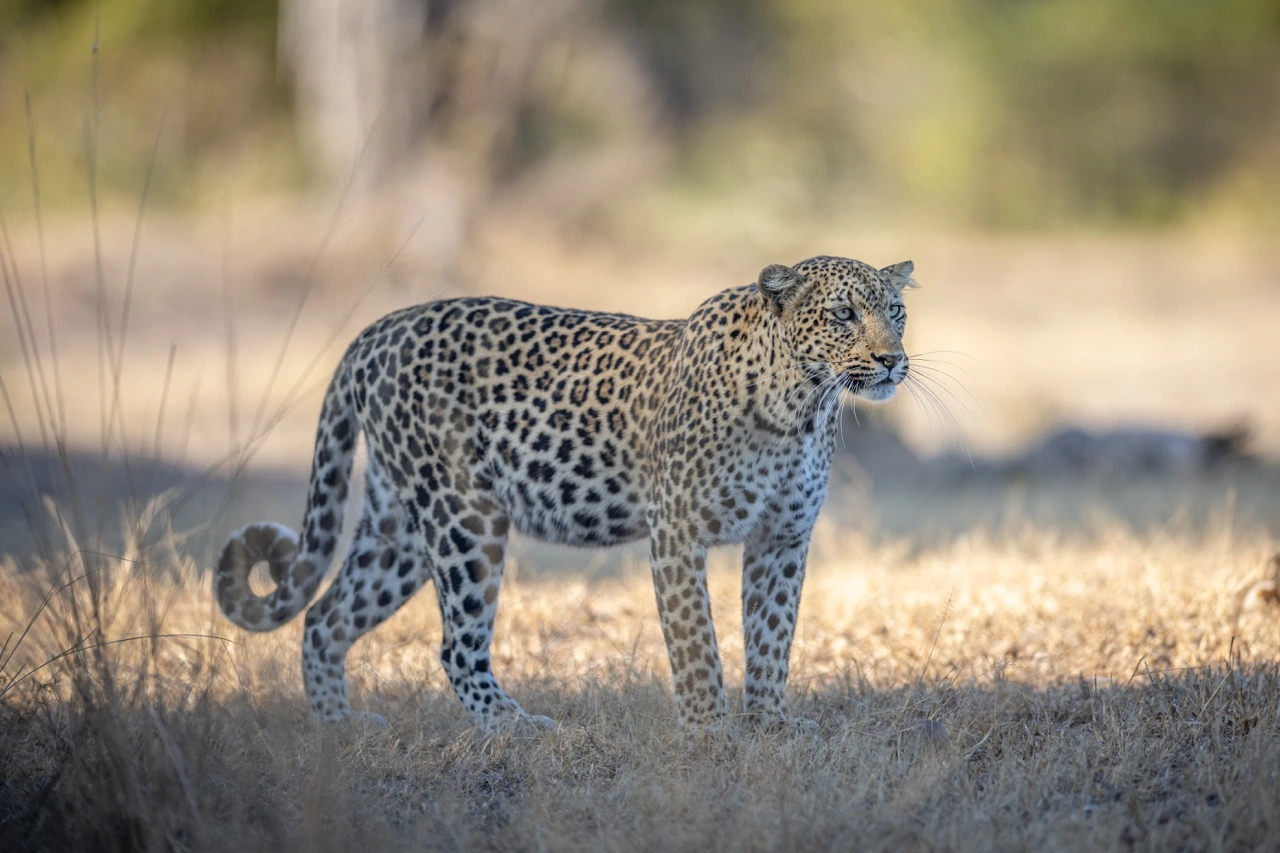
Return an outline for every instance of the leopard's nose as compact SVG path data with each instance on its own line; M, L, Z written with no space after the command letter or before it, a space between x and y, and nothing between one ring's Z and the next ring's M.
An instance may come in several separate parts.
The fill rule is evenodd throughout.
M872 358L887 369L891 370L899 363L905 359L905 353L897 352L899 353L889 353L873 354Z

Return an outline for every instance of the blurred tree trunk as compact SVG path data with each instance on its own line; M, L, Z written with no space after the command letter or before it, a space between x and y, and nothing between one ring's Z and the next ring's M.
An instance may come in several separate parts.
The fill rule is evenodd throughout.
M580 9L581 0L547 0L536 4L514 0L281 0L280 52L282 65L292 78L300 139L331 180L344 181L353 168L365 175L361 180L377 183L419 157L426 148L450 148L473 179L488 181L503 169L524 102L535 86L541 56L548 43L563 36L565 27Z
M524 0L281 0L280 55L282 68L292 77L299 142L320 168L330 190L348 189L375 205L384 219L423 221L430 266L450 271L468 243L473 223L512 163L520 117L536 86L545 45L563 35L583 0L547 0L533 5Z
M377 184L403 160L426 123L430 104L428 81L424 79L430 0L281 0L280 46L282 63L292 77L300 142L319 165L326 180L340 186L354 177L360 185Z

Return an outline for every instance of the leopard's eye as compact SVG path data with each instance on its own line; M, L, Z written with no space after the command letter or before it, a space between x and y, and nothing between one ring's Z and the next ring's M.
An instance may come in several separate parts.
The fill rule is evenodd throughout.
M849 322L856 318L856 312L851 306L839 306L833 310L833 315L839 322Z

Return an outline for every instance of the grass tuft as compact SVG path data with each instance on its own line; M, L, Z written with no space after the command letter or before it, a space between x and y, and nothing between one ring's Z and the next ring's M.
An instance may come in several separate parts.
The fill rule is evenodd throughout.
M1272 775L1280 757L1280 670L1271 655L1280 637L1276 608L1240 611L1235 590L1263 563L1265 541L1245 541L1225 558L1214 542L1179 541L1168 535L1043 548L1050 538L1028 533L1021 542L964 542L917 557L835 536L842 553L818 555L806 596L793 669L792 710L819 721L821 737L743 734L692 740L675 731L666 664L647 578L522 581L505 590L493 666L528 709L558 718L562 732L542 738L485 738L468 725L435 660L439 621L433 602L421 596L358 645L349 662L356 705L385 714L389 731L315 728L307 717L298 669L299 625L250 637L216 618L202 572L171 547L163 565L73 555L43 576L7 569L0 577L0 617L16 631L4 655L0 708L0 847L7 849L458 849L755 849L934 846L954 848L1258 847L1280 829ZM731 684L742 683L735 572L724 558L713 569L712 588ZM1145 562L1144 578L1116 574L1116 562ZM1029 553L1039 554L1036 573L1024 571Z

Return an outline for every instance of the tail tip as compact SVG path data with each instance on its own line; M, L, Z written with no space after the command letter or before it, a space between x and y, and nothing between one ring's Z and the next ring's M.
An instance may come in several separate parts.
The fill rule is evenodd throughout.
M299 536L286 526L272 522L259 522L242 527L231 534L220 556L215 574L214 592L220 607L231 621L250 630L267 630L279 624L268 610L268 597L256 595L249 584L249 574L258 563L266 562L270 576L278 588L298 555Z

